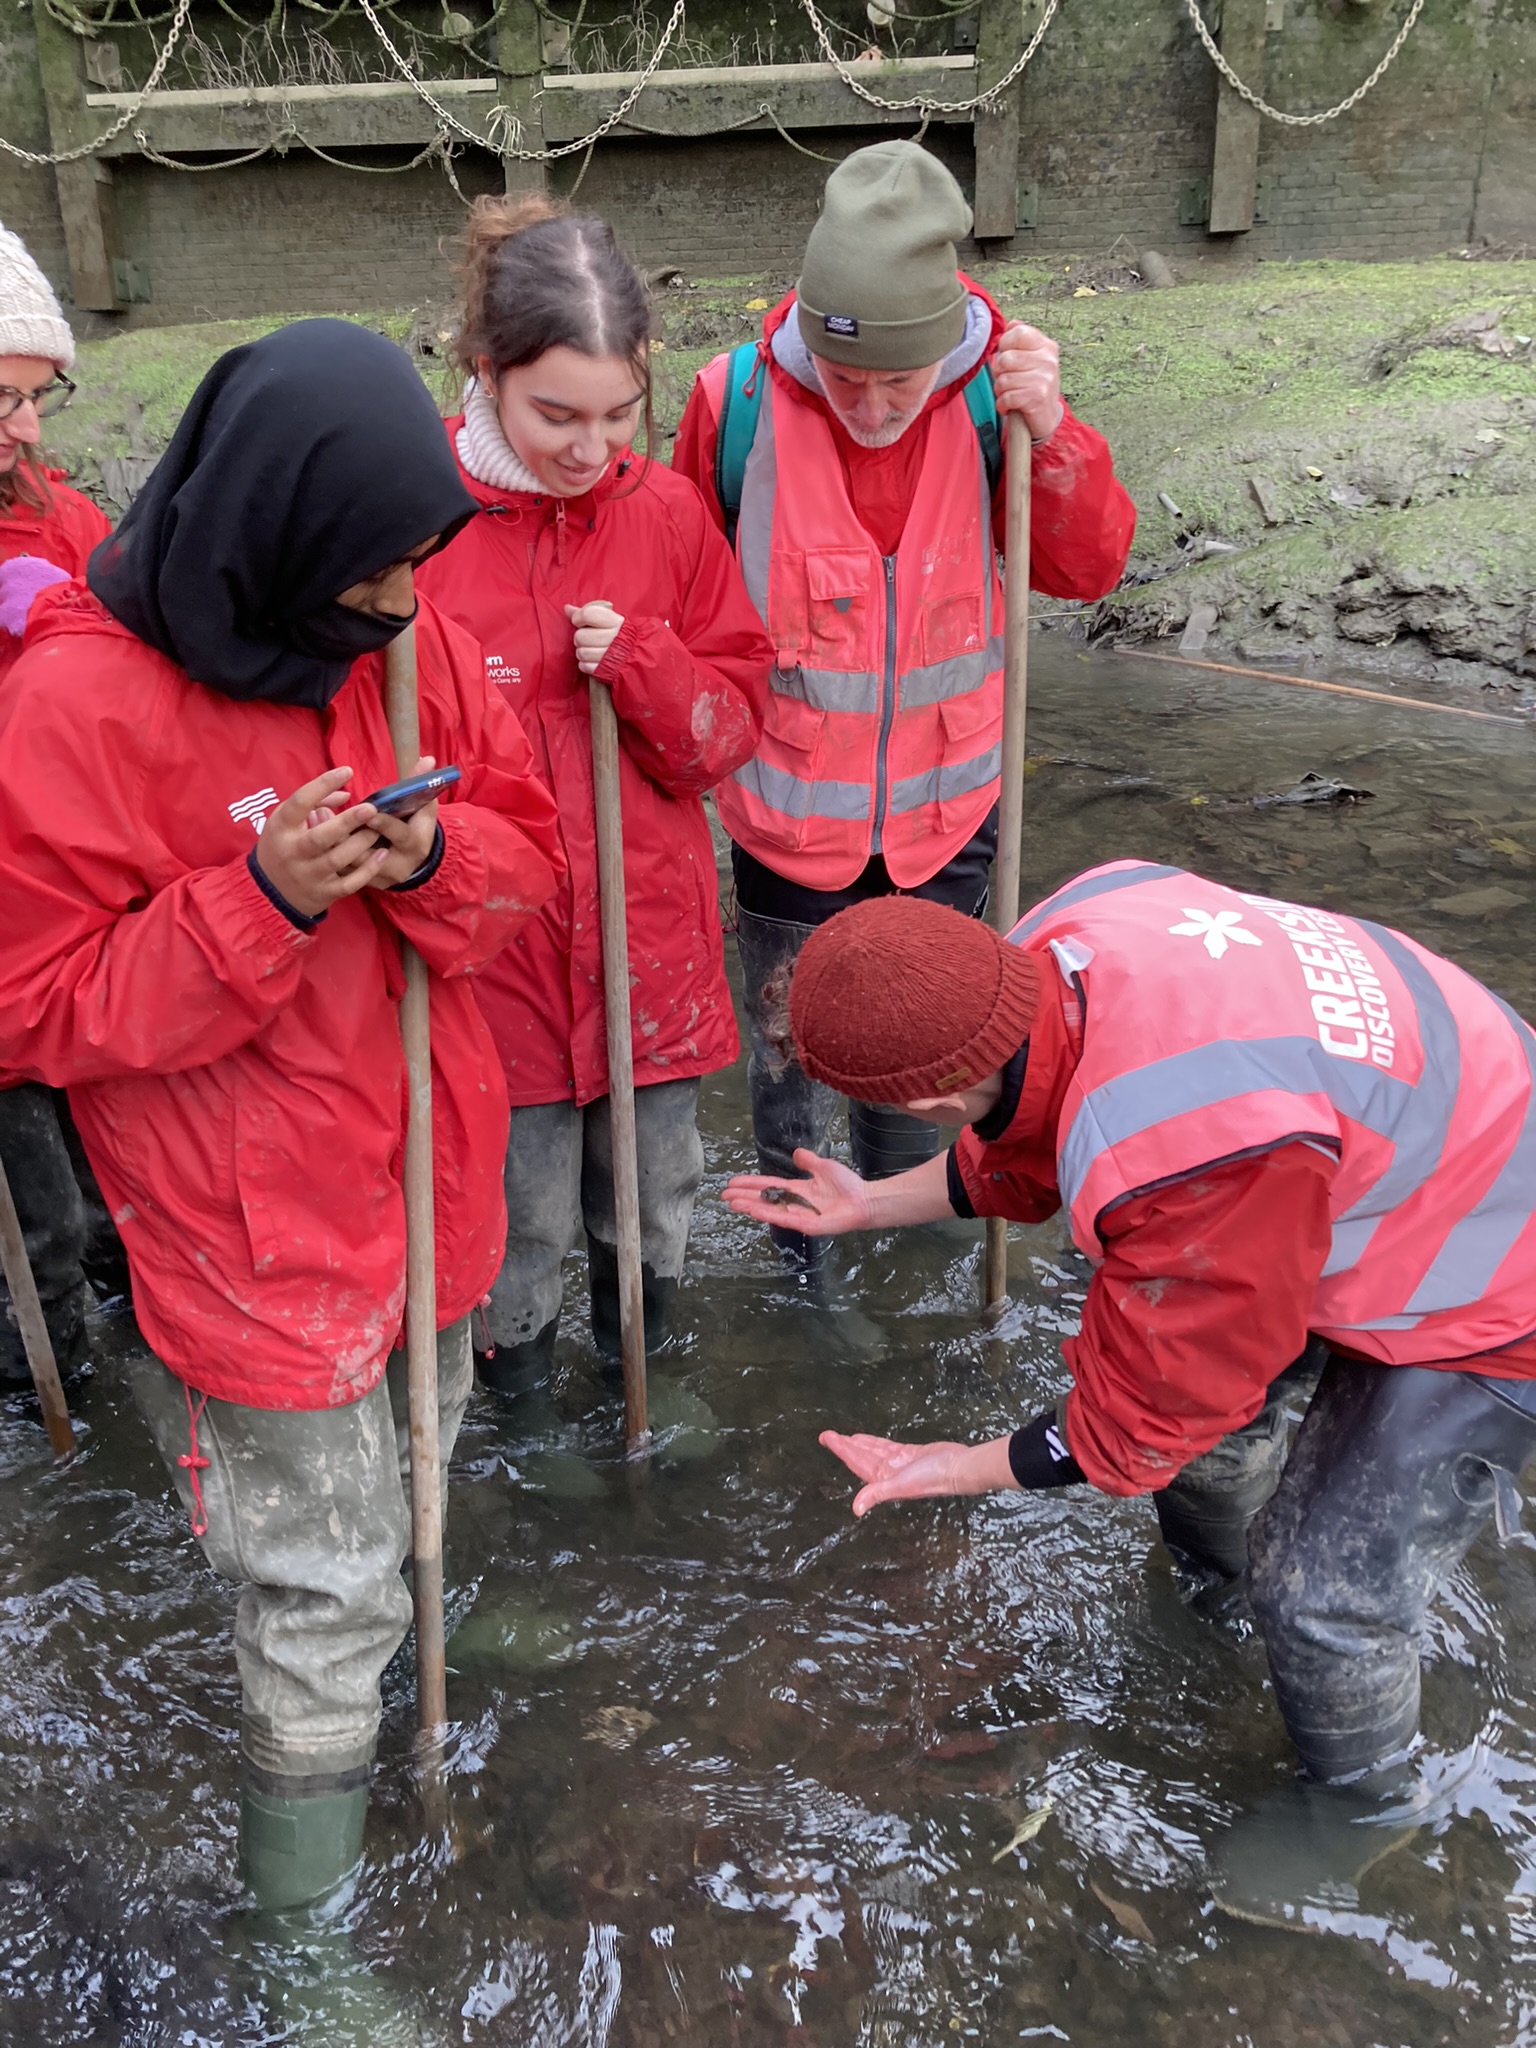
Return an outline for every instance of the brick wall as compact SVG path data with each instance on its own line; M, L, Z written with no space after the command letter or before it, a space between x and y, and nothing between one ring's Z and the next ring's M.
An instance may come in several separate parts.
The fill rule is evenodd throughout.
M1020 181L1039 187L1039 224L1017 238L1018 254L1105 251L1117 238L1220 261L1325 256L1392 258L1443 252L1477 235L1536 241L1536 20L1526 0L1434 0L1392 71L1359 110L1321 128L1299 130L1263 123L1260 151L1264 219L1246 236L1216 238L1178 220L1181 188L1208 176L1214 135L1215 76L1177 0L1066 0L1023 87ZM148 262L154 301L127 316L138 324L273 311L352 310L444 298L448 284L440 245L459 220L459 202L439 169L427 166L397 177L357 176L300 153L209 176L178 174L137 159L120 162L115 177L126 254ZM772 135L740 134L691 141L629 140L600 146L582 179L580 202L606 213L644 263L674 262L700 276L792 269L828 168ZM1268 36L1264 91L1281 106L1305 110L1333 103L1365 77L1389 42L1406 0L1284 0L1284 26ZM14 0L0 0L0 133L36 147L42 140L42 109L26 15ZM23 231L53 279L64 285L63 246L50 178L0 158L0 217ZM972 169L969 129L933 126L925 139L968 183ZM835 157L877 136L868 130L807 131L805 147ZM461 158L459 178L467 191L491 187L499 175L493 160ZM554 182L568 187L580 158L562 163Z

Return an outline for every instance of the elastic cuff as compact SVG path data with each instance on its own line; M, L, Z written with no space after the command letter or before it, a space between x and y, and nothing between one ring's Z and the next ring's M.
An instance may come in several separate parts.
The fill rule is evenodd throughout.
M257 857L257 849L253 847L247 856L247 867L253 879L269 902L299 931L307 933L315 930L328 914L326 910L314 915L304 913L291 904L276 887L262 869Z
M1067 1445L1064 1425L1058 1417L1057 1409L1053 1407L1038 1415L1033 1421L1012 1435L1009 1446L1009 1465L1016 1483L1025 1490L1044 1490L1086 1482L1086 1476Z
M958 1163L956 1146L951 1146L946 1155L946 1171L948 1200L955 1214L960 1218L974 1219L976 1213L965 1186Z
M432 879L442 862L445 848L445 836L442 824L438 822L435 828L433 843L430 852L418 869L401 881L389 886L389 893L400 893L417 889Z
M633 618L626 618L614 640L606 651L595 672L595 678L611 685L622 673L631 658L639 638L642 621Z

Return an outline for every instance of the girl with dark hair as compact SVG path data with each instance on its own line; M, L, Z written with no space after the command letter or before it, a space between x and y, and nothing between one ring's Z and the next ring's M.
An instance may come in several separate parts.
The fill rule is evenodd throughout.
M81 580L43 594L0 709L0 881L8 927L0 962L0 1062L68 1092L76 1123L127 1245L138 1322L149 1345L134 1390L210 1564L243 1584L234 1629L242 1687L242 1859L260 1904L290 1912L331 1891L357 1862L380 1709L379 1675L406 1633L412 1605L400 1572L409 1532L396 1436L405 1395L399 1339L405 1283L400 940L409 939L430 967L441 1445L445 1467L472 1382L467 1319L501 1262L505 1099L499 1063L466 981L547 898L560 863L552 812L515 717L484 683L480 649L412 592L418 564L476 511L445 448L437 412L404 353L380 336L335 320L300 322L222 357L203 380L152 478ZM382 649L415 617L422 745L463 772L450 797L397 821L357 798L397 778L382 696Z
M650 401L649 310L643 285L604 222L542 200L482 197L472 209L465 240L457 358L468 380L463 414L448 429L476 515L422 573L422 587L484 645L487 677L519 716L556 798L568 873L556 895L477 980L477 994L501 1054L513 1109L505 1175L509 1222L505 1261L491 1292L485 1382L514 1394L547 1379L559 1321L562 1259L586 1231L594 1337L605 1355L618 1354L617 1285L588 682L594 674L609 686L619 721L647 1345L666 1341L703 1159L696 1121L699 1076L732 1063L739 1046L724 970L715 861L701 795L755 753L773 654L725 544L692 484L630 451Z

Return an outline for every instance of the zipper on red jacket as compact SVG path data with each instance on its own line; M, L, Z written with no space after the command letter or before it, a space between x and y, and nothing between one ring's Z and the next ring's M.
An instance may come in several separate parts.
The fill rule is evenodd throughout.
M882 556L885 587L885 643L882 683L881 720L877 744L876 783L871 852L880 855L888 796L888 742L894 718L896 697L896 650L897 646L896 581L897 556Z
M555 502L555 556L556 564L563 567L566 562L566 515L563 501L557 498Z

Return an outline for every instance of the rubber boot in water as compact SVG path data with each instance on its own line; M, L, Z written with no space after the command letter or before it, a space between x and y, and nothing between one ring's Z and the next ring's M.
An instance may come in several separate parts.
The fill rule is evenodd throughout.
M1271 1798L1235 1825L1211 1859L1211 1894L1221 1911L1252 1923L1305 1933L1350 1932L1349 1919L1361 1913L1358 1885L1372 1866L1413 1839L1427 1815L1414 1806L1411 1780L1405 1766L1345 1786L1302 1779Z
M476 1370L482 1385L507 1401L517 1401L546 1390L552 1377L554 1354L559 1322L556 1315L530 1339L510 1345L496 1344L489 1354L479 1353L476 1358Z
M249 1776L242 1790L241 1847L243 1873L258 1905L250 1950L263 2002L293 2048L424 2048L435 2039L417 2015L376 1978L357 1952L343 1918L361 1853L368 1794L366 1783L337 1790L336 1779L272 1778L263 1773L259 1782Z
M603 1358L618 1362L621 1354L617 1249L589 1235L588 1244L591 1319L595 1343ZM651 1358L664 1349L671 1339L679 1280L656 1274L652 1268L642 1264L642 1293L646 1352Z

